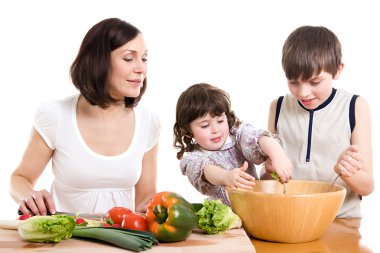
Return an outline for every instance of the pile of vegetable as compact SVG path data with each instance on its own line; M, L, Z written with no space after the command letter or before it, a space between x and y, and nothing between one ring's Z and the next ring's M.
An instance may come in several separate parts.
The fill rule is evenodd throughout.
M102 221L81 218L64 215L21 217L18 219L26 220L18 226L18 230L20 237L24 240L32 242L52 242L56 243L73 237L85 239L94 239L109 243L132 251L139 252L143 250L149 249L154 245L159 243L152 233L145 231L147 227L145 217L141 223L140 214L136 214L129 210L128 215L123 215L119 221L117 218L121 212L127 210L127 208L112 208L107 214L106 222ZM132 224L137 229L126 229L121 226L129 226L126 224ZM142 229L141 224L146 226ZM142 231L136 230L141 229Z
M230 207L224 204L219 200L209 200L205 199L203 203L203 207L198 211L197 210L196 214L199 220L198 223L198 228L207 233L208 234L216 234L221 233L233 228L240 228L242 225L242 221L240 217L232 211Z
M76 220L77 225L73 232L73 237L78 237L84 239L94 239L106 242L136 252L152 248L152 245L157 245L158 241L153 234L147 231L147 223L145 217L138 213L133 212L131 209L124 207L113 207L106 212L105 220L97 221L77 217Z
M108 210L104 218L100 220L94 220L82 218L79 214L75 217L64 215L38 216L32 216L28 215L20 216L19 219L26 220L17 228L22 239L33 242L58 242L72 237L86 239L93 239L109 243L132 251L139 252L143 250L149 249L160 242L176 242L186 240L192 232L193 229L197 227L209 234L215 234L220 233L232 228L241 227L241 219L235 214L234 214L229 206L225 205L219 200L205 200L203 204L191 204L178 194L173 192L160 192L151 199L148 205L146 215L136 213L125 207L114 207Z

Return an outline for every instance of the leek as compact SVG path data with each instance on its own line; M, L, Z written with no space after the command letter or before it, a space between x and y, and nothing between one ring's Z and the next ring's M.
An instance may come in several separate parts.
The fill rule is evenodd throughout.
M117 228L105 227L84 227L76 226L73 232L73 237L85 238L94 239L110 243L120 247L126 249L137 252L144 250L149 249L154 245L158 244L157 240L152 233L148 232Z

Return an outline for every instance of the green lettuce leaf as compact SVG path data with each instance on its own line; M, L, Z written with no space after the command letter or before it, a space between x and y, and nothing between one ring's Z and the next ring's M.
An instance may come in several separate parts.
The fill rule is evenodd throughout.
M60 242L61 240L71 238L73 231L75 227L75 221L73 217L64 215L53 215L51 216L34 216L28 219L22 224L18 228L18 232L20 236L23 240L34 242Z
M221 233L225 231L234 227L241 227L242 222L239 216L234 213L230 207L224 204L219 200L209 200L205 199L203 205L203 206L196 214L198 218L198 228L209 234L216 234Z

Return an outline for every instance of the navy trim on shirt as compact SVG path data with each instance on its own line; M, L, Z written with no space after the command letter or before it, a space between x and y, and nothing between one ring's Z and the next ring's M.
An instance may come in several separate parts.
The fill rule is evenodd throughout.
M358 97L358 95L353 95L353 97L351 99L349 109L349 118L351 133L352 133L354 129L356 124L355 113L355 104Z
M277 132L277 124L280 112L280 111L282 104L282 103L284 96L280 96L278 99L276 106L275 119L275 128Z

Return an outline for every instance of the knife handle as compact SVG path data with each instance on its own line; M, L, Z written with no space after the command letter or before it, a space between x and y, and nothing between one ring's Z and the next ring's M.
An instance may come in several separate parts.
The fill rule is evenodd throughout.
M19 208L18 211L18 215L23 215L24 214ZM47 210L47 214L45 215L52 215L49 210L48 212ZM32 213L31 211L32 215L34 215L33 212Z

